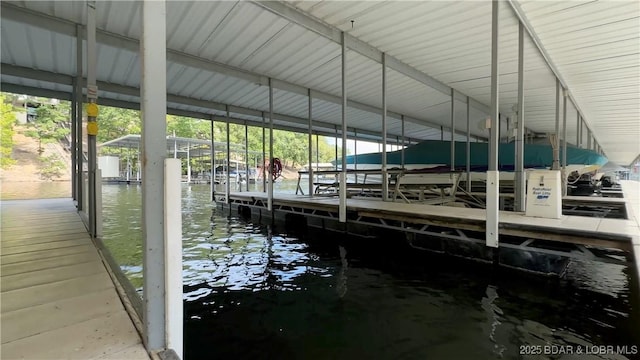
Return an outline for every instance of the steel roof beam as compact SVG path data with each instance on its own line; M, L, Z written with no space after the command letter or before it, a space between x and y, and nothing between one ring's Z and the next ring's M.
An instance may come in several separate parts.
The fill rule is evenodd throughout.
M2 10L1 16L7 20L16 21L40 28L74 37L76 36L76 25L85 26L66 20L57 18L2 2L0 6ZM231 66L214 62L167 48L167 61L199 69L213 72L245 80L264 86L268 86L268 77ZM96 40L101 44L138 53L139 49L139 40L97 29ZM278 79L272 79L274 88L306 96L309 91L306 87ZM317 90L311 89L313 98L341 105L341 97ZM347 106L376 114L381 114L381 108L351 100L349 100ZM439 128L442 124L426 119L420 119L404 115L406 121L433 128ZM378 50L362 42L363 46L355 45L356 41L351 44L359 49L360 53L370 53ZM388 111L388 116L400 121L402 114ZM474 107L486 112L482 107L487 108L486 106L476 101ZM465 103L467 97L461 98L459 93L456 99ZM473 135L477 138L486 140L485 136ZM462 136L467 134L462 131L455 131ZM370 50L364 50L364 45L368 46Z
M261 118L262 111L212 101L200 100L172 94L167 94L167 102L224 112L228 105L229 111L237 114ZM13 76L71 86L72 82L72 76L10 65L5 63L1 64L3 74ZM2 82L2 91L17 93L24 92L35 96L52 97L67 100L71 100L71 93L56 90L42 89ZM138 88L98 81L97 85L100 92L104 92L139 97L140 92ZM284 114L274 113L273 119L308 126L308 119L300 118ZM107 98L113 104L117 103L128 109L139 109L138 103L108 98L101 94L101 103L108 105L104 102ZM211 112L199 112L173 108L182 115L193 117L200 117L204 114L210 116ZM358 135L364 135L367 139L379 141L380 135L372 131L357 129ZM335 124L314 120L314 125L320 128L335 130ZM289 127L282 125L279 129L294 129L299 132L304 127ZM328 132L323 133L328 136L333 136L333 132ZM261 125L261 120L253 123ZM246 120L242 118L239 123Z

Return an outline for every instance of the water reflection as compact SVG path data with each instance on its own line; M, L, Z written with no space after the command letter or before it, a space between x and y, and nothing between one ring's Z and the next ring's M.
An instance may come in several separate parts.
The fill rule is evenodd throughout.
M281 228L257 224L245 219L218 213L208 199L208 185L183 187L183 267L185 310L185 352L187 360L214 357L289 359L293 358L452 359L520 358L520 345L637 345L629 285L629 269L617 265L573 262L564 280L546 279L418 251L403 246L395 234L381 232L379 239L360 239L315 231L294 235ZM107 246L127 249L118 256L125 271L132 279L140 279L141 270L139 213L140 193L137 187L105 186L105 229Z

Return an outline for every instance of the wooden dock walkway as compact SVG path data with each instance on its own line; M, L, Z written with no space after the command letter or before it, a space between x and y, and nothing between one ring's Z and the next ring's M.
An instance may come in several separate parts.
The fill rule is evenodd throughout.
M134 326L117 293L111 278L70 199L47 199L41 200L0 201L1 227L1 267L0 288L2 301L0 314L2 359L150 359Z

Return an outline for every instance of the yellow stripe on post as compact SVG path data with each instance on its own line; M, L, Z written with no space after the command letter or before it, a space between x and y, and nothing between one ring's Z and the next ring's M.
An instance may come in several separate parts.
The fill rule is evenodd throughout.
M88 103L86 108L87 114L87 116L92 117L97 117L99 112L98 105L94 103Z
M96 136L98 132L98 125L96 121L89 121L87 124L86 130L88 135Z

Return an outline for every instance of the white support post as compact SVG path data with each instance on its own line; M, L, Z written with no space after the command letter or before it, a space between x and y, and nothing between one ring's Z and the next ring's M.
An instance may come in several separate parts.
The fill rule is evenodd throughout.
M567 195L567 175L566 171L567 163L567 92L565 88L563 91L563 114L562 137L562 167L561 178L562 194L563 196Z
M491 54L491 132L489 148L489 165L487 173L486 196L486 246L498 248L499 200L499 179L498 160L499 138L499 93L499 70L498 63L499 59L498 55L499 37L499 1L492 1L492 31Z
M308 191L309 197L313 197L314 192L313 183L313 173L314 173L312 164L313 160L313 152L312 133L313 129L312 110L312 98L311 89L308 89L308 150L308 162L309 166L308 171Z
M103 230L102 207L102 179L101 170L97 168L96 172L95 183L96 198L95 196L96 218L96 238L102 238L103 234Z
M191 161L190 154L190 143L188 143L187 146L187 184L190 184L191 182L191 168L190 159Z
M271 173L271 170L273 166L272 162L274 158L273 149L273 112L274 108L273 89L273 85L272 80L270 77L268 81L269 85L269 168L266 173L265 177L269 175L268 188L268 197L267 199L268 211L273 211L273 201L274 179Z
M515 197L514 199L515 211L521 212L525 212L526 196L526 178L524 170L524 138L525 128L524 124L525 120L524 113L524 36L525 29L523 23L519 22L518 53L518 93L517 116L517 133L515 143Z
M470 99L467 95L466 120L466 132L467 130L466 137L466 191L471 193L470 162L470 156L471 152L470 147L470 139L471 135L470 126Z
M166 1L145 0L142 4L142 39L140 47L142 65L141 88L142 136L142 193L143 271L143 305L144 341L149 352L167 349L166 337L167 331L166 325L165 252L165 232L164 191L165 187L164 170L164 162L166 158L166 23Z
M560 95L561 87L560 82L556 77L555 110L555 139L553 149L553 155L552 170L560 170Z
M342 168L340 173L339 194L339 222L346 222L346 175L347 166L346 162L347 132L346 110L347 106L346 81L346 49L345 34L343 31L341 34L341 76L342 98L341 114L342 124L342 145L341 160Z
M576 126L576 142L575 144L577 148L580 148L581 146L581 128L580 116L579 112L577 112L576 121L577 121Z
M249 162L249 151L248 146L249 148L248 137L248 129L247 122L245 119L244 123L245 133L245 182L246 180L245 187L247 192L249 192L250 177Z
M382 53L382 122L382 170L382 201L388 201L388 188L387 159L387 153L386 149L387 139L387 109L386 92L387 92L386 53Z
M226 168L225 199L225 203L230 205L230 190L231 192L230 179L231 164L230 153L230 115L229 110L227 105L226 110Z
M450 136L450 169L452 172L455 171L455 90L451 87L451 94L450 123L451 132Z
M181 211L182 207L181 200L181 163L179 159L165 159L164 168L165 183L164 188L164 201L165 237L164 242L166 303L165 301L166 324L166 345L168 349L173 349L181 360L183 356L183 292L182 269L182 216Z
M404 115L401 115L401 131L402 139L401 158L401 166L404 170L405 164L405 124ZM388 179L387 182L388 184Z
M215 117L211 116L210 121L210 136L211 140L210 149L210 190L211 202L215 202L215 143L214 138L215 140L214 131L214 118Z
M87 1L87 25L86 29L87 33L87 98L88 102L87 109L88 175L89 176L88 203L89 229L92 237L96 237L96 194L95 181L97 166L97 156L96 137L98 129L97 120L98 111L97 104L97 88L96 84L97 62L96 27L95 1Z
M75 84L76 108L75 107L77 124L76 125L76 161L77 171L75 175L76 177L76 185L77 207L78 211L86 210L84 207L84 183L83 179L84 165L83 136L83 128L82 124L83 112L83 95L82 91L83 87L83 53L82 30L82 26L78 24L76 27L76 80Z
M266 181L267 173L267 169L265 168L266 162L265 160L266 156L266 137L265 133L266 127L266 121L265 116L263 111L262 114L262 166L262 176L263 188L263 192L267 193Z

